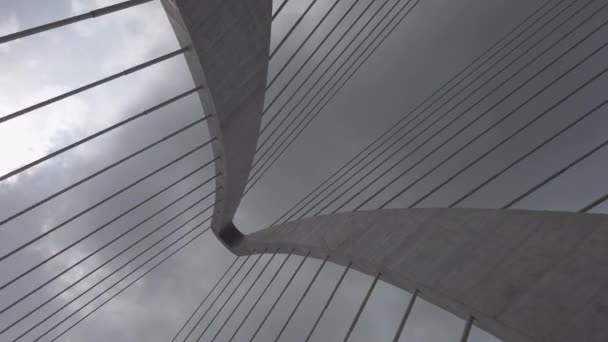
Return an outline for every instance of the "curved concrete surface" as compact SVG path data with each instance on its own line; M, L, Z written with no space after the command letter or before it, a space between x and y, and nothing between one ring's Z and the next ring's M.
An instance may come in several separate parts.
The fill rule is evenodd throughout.
M208 125L211 135L217 138L212 150L218 158L215 169L223 175L216 182L218 203L212 222L213 232L231 251L241 255L280 248L284 253L293 250L301 255L310 251L314 257L323 258L329 254L332 261L343 264L353 261L353 267L373 276L380 272L384 280L406 290L418 289L425 299L465 319L473 315L478 326L507 341L608 341L608 215L601 215L505 210L459 209L397 209L346 213L305 219L272 227L244 237L232 223L248 178L258 137L266 83L271 23L271 0L162 0L180 44L192 48L185 55L195 83L206 87L198 93L205 112L213 116Z
M161 0L181 46L191 47L185 56L195 83L204 87L199 94L205 113L212 116L208 121L210 136L218 138L213 144L214 155L219 158L215 164L216 171L223 176L216 179L216 195L217 203L212 221L212 229L222 242L230 244L242 237L231 222L240 202L249 174L255 152L263 107L269 57L272 0L245 1L241 0Z
M512 210L461 209L394 209L346 213L310 218L275 226L247 236L232 250L240 255L279 248L286 253L293 249L298 254L309 252L318 259L330 255L332 261L344 265L352 260L354 268L373 276L380 272L385 281L406 290L418 289L423 298L465 319L472 315L479 327L506 341L608 341L608 215Z

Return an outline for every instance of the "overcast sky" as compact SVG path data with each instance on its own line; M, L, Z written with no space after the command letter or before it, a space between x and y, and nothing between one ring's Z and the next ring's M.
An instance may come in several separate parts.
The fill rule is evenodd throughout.
M266 227L321 181L524 18L544 1L536 0L422 0L410 16L384 44L243 201L235 219L238 227L246 233ZM0 46L0 117L19 109L179 48L159 1ZM184 59L180 56L0 125L0 175L194 86ZM64 341L168 341L234 258L208 233L63 337ZM203 116L203 110L196 96L189 97L0 184L0 218L6 217L159 138ZM209 138L205 125L199 125L82 186L0 228L2 254L59 223ZM606 138L607 111L599 111L551 145L461 204L467 207L499 207ZM212 158L211 150L205 149L185 159L4 262L0 263L0 279L4 282L53 253ZM420 204L424 207L445 206L526 151L604 99L607 82L603 77L506 146ZM405 207L481 153L594 74L608 56L603 52L463 154L391 203L389 207ZM208 167L0 293L0 304L3 308L15 299L214 174ZM521 208L576 211L608 191L604 176L608 167L608 151L602 151L517 205ZM0 2L0 36L118 2L114 0L11 0ZM559 64L501 106L430 161L398 181L364 208L375 208L458 147L603 42L608 33L605 28ZM129 235L131 239L118 242L0 317L2 328L34 307L213 189L210 183ZM410 295L383 282L378 286L354 334L352 341L390 340ZM315 334L315 341L341 340L372 278L352 270ZM401 341L440 341L457 340L464 321L421 300L416 305ZM330 262L284 335L283 341L298 341L305 335L342 269ZM257 340L272 340L320 261L309 260ZM145 248L146 242L57 300L0 338L8 341ZM477 109L466 113L462 119L478 115L523 80L602 22L601 14ZM320 0L269 66L272 76L334 0ZM293 257L239 335L240 340L247 340L301 257ZM306 7L310 0L292 0L273 24L272 49ZM293 72L352 1L343 0L287 71ZM417 159L413 159L393 170L342 210L350 210ZM597 1L533 52L547 46L602 4ZM285 256L277 256L252 294L257 295ZM225 330L231 333L255 297L250 296ZM492 337L475 329L471 341L493 341ZM192 210L163 230L172 229L198 212ZM368 183L363 180L347 184L351 194ZM30 341L47 329L39 329L22 340ZM102 290L94 290L77 303L83 303ZM283 78L267 95L272 97L284 82ZM607 203L593 211L608 213ZM211 198L197 206L198 210L213 202ZM436 146L429 144L418 156ZM263 256L256 272L269 256ZM227 340L231 334L223 334L219 340ZM330 38L327 47L337 43Z

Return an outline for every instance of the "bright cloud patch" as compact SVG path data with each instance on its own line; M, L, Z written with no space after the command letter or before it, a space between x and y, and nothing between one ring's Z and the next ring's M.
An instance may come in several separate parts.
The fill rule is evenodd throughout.
M20 30L20 23L15 13L10 11L6 17L0 17L0 36L2 36L13 33ZM10 50L11 43L10 43L0 45L0 53L6 53Z

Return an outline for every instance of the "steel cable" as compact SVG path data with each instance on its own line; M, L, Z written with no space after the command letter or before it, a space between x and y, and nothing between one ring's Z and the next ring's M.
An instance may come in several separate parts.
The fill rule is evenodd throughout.
M399 342L399 340L403 332L403 330L411 312L418 296L418 290L415 290L413 294L411 296L407 306L402 317L400 321L396 332L393 339L393 342Z
M161 62L176 56L180 55L188 50L190 47L185 47L153 59L104 78L59 95L22 109L7 115L0 117L0 124L16 118L38 109L72 96L119 78L130 74Z
M314 5L318 0L312 0L309 4L305 10L299 17L286 34L270 54L269 59L269 60L273 60L272 59L284 44L299 25L303 19L309 12Z
M228 274L232 268L236 263L240 257L236 256L234 260L218 280L207 294L201 301L200 303L195 309L186 321L181 327L175 335L171 341L171 342L175 342L179 335L193 318L213 292L219 285L222 281Z
M281 142L274 152L274 156L265 161L266 166L258 169L252 174L250 185L245 192L245 195L255 185L286 150L301 134L304 130L321 112L325 107L348 82L357 72L360 68L386 39L399 25L419 2L421 0L415 0L414 4L380 42L372 49L370 54L360 63L341 85L338 85L348 73L364 55L371 46L370 44L356 59L354 63L344 72L332 86L330 90L323 95L319 102L308 112L294 129L292 133L301 128L296 134L291 136L291 141L289 137ZM406 4L397 13L373 41L376 41L381 35L407 6L411 0L408 0ZM327 96L328 100L313 114L315 109ZM330 83L331 77L325 83L321 89ZM337 89L329 97L328 96L332 89ZM308 103L305 108L309 106L313 101L314 97ZM341 67L334 72L334 76L341 69ZM370 36L368 34L364 41ZM319 90L315 96L320 93ZM307 122L304 121L308 118ZM299 113L303 113L303 110ZM257 178L252 178L257 176Z
M213 207L213 204L189 219L185 222L145 249L134 256L121 266L99 280L96 283L89 287L83 292L79 294L35 324L27 330L21 334L13 341L17 341L35 329L73 303L93 289L95 288L128 265L139 257L153 248L170 236L188 224L204 214L206 210L208 210ZM63 320L40 336L35 340L38 340L63 322L71 317L81 309L78 309L69 315ZM104 291L91 300L89 303L93 301L122 280L128 276L128 275L116 282ZM186 235L198 228L198 227L211 219L211 216L204 220L185 234ZM87 304L80 307L84 308Z
M507 172L518 164L561 136L573 127L577 125L603 107L608 104L608 100L605 100L558 131L538 144L530 150L510 163L505 167L493 174L471 190L454 201L447 208L452 208L459 204L464 200Z
M222 324L211 340L211 342L215 341L221 333L227 324L239 308L240 306L260 279L270 264L276 256L278 252L277 249L267 261L256 277L248 288L243 294L232 310L226 318L224 319Z
M581 27L584 22L560 38L522 67L520 68L485 95L466 109L456 116L439 130L420 144L397 162L400 163L424 146L428 142L436 137L458 120L463 115L476 106L481 103L501 87L513 79L521 72L538 60L548 51L559 44L570 34L574 32L576 28ZM549 64L511 92L464 126L455 134L453 134L430 152L425 154L425 156L412 165L404 172L377 191L362 203L357 206L355 210L360 209L370 200L386 189L389 185L420 164L427 158L444 146L450 141L455 138L462 132L482 118L520 89L551 66L553 64ZM593 2L589 1L582 7L571 15L559 25L549 32L535 44L528 48L515 59L508 64L499 71L505 70L516 62L520 58L526 55L529 51L547 38ZM463 102L461 101L426 128L428 128L437 122ZM384 175L399 164L393 164L390 169L383 173ZM505 116L494 125L497 125L509 117ZM483 83L482 86L488 83L497 73ZM380 206L383 207L392 201L391 199ZM558 13L558 15L571 6L575 2ZM564 56L568 52L561 54L560 58ZM552 63L558 62L559 58L553 61ZM345 203L336 210L340 209L347 203ZM352 196L349 201L355 197L356 196ZM481 88L480 85L475 91ZM553 19L558 18L555 15ZM419 133L414 139L420 135Z
M147 174L133 182L101 200L81 211L77 214L47 230L43 233L16 248L12 249L11 251L4 254L0 257L0 262L11 256L39 240L49 235L60 228L82 216L130 189L147 179L155 175L178 162L205 146L206 146L213 142L216 138L213 138L193 149L179 157ZM216 160L213 160L201 167L201 168L209 165ZM3 285L0 290L4 288Z
M292 255L294 250L292 249L289 253L284 259L271 278L267 284L254 302L252 306L241 321L234 332L230 337L229 342L233 341L244 324L250 316L257 306L257 305L263 297L270 287L283 268L286 263Z
M199 86L182 93L145 110L138 114L130 117L84 138L46 155L22 166L1 176L0 177L0 182L25 171L41 163L51 159L96 138L101 136L128 123L152 113L159 109L179 100L203 88Z
M244 193L244 195L250 191L270 168L283 154L287 149L303 132L306 128L323 110L357 72L372 55L376 50L390 35L399 25L407 15L408 11L401 19L389 32L372 51L354 70L346 79L343 83L336 88L336 87L356 63L356 62L348 68L346 72L340 76L338 81L331 87L337 89L328 98L322 106L317 110L315 114L311 115L314 110L327 96L329 92L325 94L313 109L313 110L306 115L304 121L308 117L310 117L307 122L301 121L299 125L299 130L296 134L292 136L290 141L285 140L280 144L278 153L276 153L272 160L255 180L249 186ZM415 0L417 5L419 0ZM357 60L362 56L361 54Z
M267 321L267 320L291 284L296 276L298 274L306 260L307 260L311 252L307 252L307 253L302 259L286 283L268 311L256 329L251 338L250 341L254 341L255 338L261 330L261 329Z
M300 99L272 130L261 142L256 148L256 153L262 150L283 124L291 115L314 88L321 81L325 75L339 60L382 10L390 0L383 0L383 2L370 17L343 49L339 52L337 56L330 64L316 81L312 85ZM300 85L277 112L275 115L276 118L290 102L303 86L333 52L341 44L339 43L333 45L329 51L325 55L322 60L318 62L314 68ZM284 133L289 128L289 124L271 143L271 146L265 149L252 165L252 169L256 168ZM345 31L339 41L340 43L347 34L364 15L371 6L377 0L372 0L360 14ZM389 10L380 21L390 14ZM260 135L264 133L265 128L261 128ZM402 0L396 0L395 4L399 3ZM264 127L269 127L270 122Z
M353 195L333 211L336 212L342 208L377 181L414 153L424 146L431 140L442 132L459 119L462 115L455 115L453 119L446 124L442 128L416 147L376 178L365 187ZM493 93L516 76L523 70L544 55L544 53L563 41L572 31L563 36L523 66L481 98L466 109L460 113L466 113L471 109L483 101ZM548 33L540 40L522 53L490 78L474 91L476 91L491 80L498 74L512 65L520 58L524 56L539 43L549 36L590 4L592 2L588 2L587 4L577 11L555 28ZM357 206L357 210L363 206L376 196L387 188L404 174L413 169L434 152L449 142L448 139L428 153L417 162L409 166L406 171L402 172L398 177L394 178L365 200L364 202ZM485 111L466 126L461 131L478 120L499 104L510 96L515 90L503 98L489 109ZM425 130L429 128L441 119L462 102L462 100L428 126ZM423 130L405 143L408 144L422 134ZM539 71L525 82L529 82L544 71ZM526 83L524 83L517 88L523 87ZM564 13L562 9L558 14ZM550 21L558 17L556 15ZM366 176L372 172L367 172ZM474 93L470 93L468 97ZM456 136L452 134L452 138Z
M564 73L550 83L507 114L486 129L481 133L460 148L439 164L432 168L433 171L451 159L455 155L469 146L486 133L504 121L539 95L548 89L595 55L608 45L608 41L600 47L570 68ZM482 115L484 115L493 109L499 104L531 81L534 78L545 71L565 55L575 50L581 44L598 31L607 25L608 20L599 27L561 55L537 73L531 78L511 92L507 96L484 112ZM482 154L482 158L476 158L474 162L469 164L463 169L443 182L432 190L415 201L411 206L415 206L431 195L444 185L459 175L475 163L483 158L509 140L502 140L499 144ZM553 109L559 104L568 99L583 88L581 87L576 88L575 92L570 94L555 105L550 108ZM599 77L604 74L604 70L586 82L585 85L589 84ZM528 123L530 125L549 112L545 111L533 120ZM390 200L385 202L381 207L385 206L396 197L393 196ZM411 183L407 188L409 188L419 181L417 180ZM463 128L456 133L458 134L468 127L468 125ZM403 190L398 193L397 197L401 195L404 191ZM524 130L527 126L520 128ZM422 176L425 177L429 172ZM607 2L603 8L608 5Z
M327 195L313 206L308 209L305 213L301 214L299 218L303 217L312 211L349 181L350 181L362 171L369 166L404 138L437 111L435 110L421 121L400 135L393 143L386 147L376 156L359 167L357 171L352 174L345 180L344 180ZM386 162L403 150L413 141L425 131L423 130L410 139L395 151L381 161L378 166L366 172L356 183L359 183L370 175ZM318 215L338 200L347 193L349 189L343 191L336 197L313 215ZM539 18L507 43L503 48L507 47L513 41L521 34L531 27L545 15L556 7L555 5ZM437 98L433 103L427 105L424 109L405 124L403 128L405 128L439 100L441 98ZM423 143L418 146L415 150L410 152L407 156L401 158L400 161L394 164L393 168L415 152L425 144ZM391 170L391 168L368 184L368 187ZM499 52L502 51L502 48L489 57L484 63L490 60ZM424 129L426 130L431 127L443 117L436 120ZM366 187L353 196L353 199L368 188ZM449 100L443 103L437 110L450 101L455 96L452 96ZM458 84L454 84L444 95L445 95L454 88ZM507 56L517 48L517 46L499 60ZM476 78L477 79L492 68L489 68ZM472 70L463 80L464 80L476 70ZM474 80L460 90L462 90L472 84ZM351 200L350 199L337 209L338 210ZM413 111L407 114L409 116ZM495 61L494 65L498 64Z
M85 183L94 178L127 161L142 153L147 151L156 146L186 131L209 118L209 116L206 116L189 124L155 141L132 153L84 178L54 193L18 212L0 221L0 227L22 215L40 206L78 186ZM216 139L213 137L212 141Z
M388 169L378 176L364 187L333 211L336 212L342 208L368 188L374 183L380 179L389 172L424 146L429 141L440 133L459 118L461 116L455 116L453 120L447 124L439 131L426 140L396 162ZM367 171L357 182L358 183L370 175L386 162L398 153L405 149L408 145L436 123L450 113L452 109L456 108L461 102L451 108L421 131L401 145L401 147L382 160L377 167ZM506 54L497 61L489 68L470 82L461 91L465 89L487 72L493 68L500 61L508 56L530 38L534 36L540 29L544 28L544 25L513 48ZM401 136L404 137L415 129L421 124L432 116L440 108L454 98L453 96L418 123ZM315 216L319 214L344 195L348 191L343 191L340 194L324 207L315 214ZM488 80L492 79L501 72L505 70L519 58L525 55L532 47L531 47L520 55L500 71L492 76ZM555 19L568 8L566 8L561 10L558 14L552 17L547 23ZM473 95L478 90L482 88L479 87L468 95L467 98ZM376 192L379 193L388 187L387 185ZM370 200L377 194L375 194L367 198ZM412 169L416 166L412 165L408 170ZM359 205L362 206L367 203L367 201ZM366 167L372 163L368 162L365 166ZM544 14L548 14L554 7ZM383 153L388 149L384 149L382 153ZM352 176L347 180L347 181L351 180ZM482 100L489 95L488 93ZM564 21L562 24L566 23L568 21ZM494 89L494 90L498 89L500 86ZM375 161L377 157L372 160ZM515 75L514 73L511 78Z
M577 212L581 213L586 213L593 209L594 208L607 201L608 199L608 194L606 194L598 198L586 206L582 208Z
M138 223L125 231L99 248L89 254L43 283L37 287L5 307L0 312L2 314L45 286L62 276L102 250L135 229L152 219L173 205L194 192L204 186L207 182L202 183L162 208ZM209 196L215 193L214 191L207 196ZM0 334L4 332L3 329ZM206 197L202 199L208 198Z
M326 264L328 259L329 259L329 255L325 257L308 284L301 296L300 296L298 301L285 322L282 327L274 341L278 342L297 310L309 292L312 286L316 281L320 273Z
M249 254L232 275L222 289L203 313L196 323L192 326L190 330L186 336L183 340L183 342L186 342L190 336L206 316L207 314L213 307L226 290L232 283L232 282L239 273L240 271L248 261L251 258L252 254Z
M351 324L343 341L346 342L348 341L355 327L359 320L362 313L368 302L371 295L374 290L381 275L379 272L374 278L368 290L355 315Z
M379 148L396 135L403 127L401 124L411 115L460 76L467 70L474 65L492 50L537 14L545 7L554 0L548 0L539 7L511 30L483 52L470 63L454 75L439 88L427 97L406 115L393 124L373 141L367 145L364 149L359 152L346 163L328 177L320 184L287 210L270 225L273 226L281 221L286 222L290 220L302 210L315 200L326 190L330 188L344 175L348 174L358 165L354 164L340 176L327 186L324 187L334 177L339 174L366 152L370 149L384 137L384 139L380 144L365 155L361 160L362 161L366 159ZM304 202L308 201L286 218L285 217ZM385 138L391 131L399 126L396 132ZM488 57L481 65L485 64L492 57ZM468 75L456 83L458 84L468 77ZM313 194L322 188L322 191L313 196ZM444 96L449 90L440 96ZM505 47L503 46L499 51Z
M277 95L271 101L268 106L265 106L261 116L265 115L278 99L294 80L296 77L323 45L335 31L346 17L350 13L354 7L360 0L355 0L352 4L332 28L325 36L324 38L317 46L309 56L292 76L281 89ZM274 120L276 116L275 114L265 126L270 125ZM265 129L265 127L262 127L262 131L260 131L260 135Z
M512 207L517 203L523 199L536 191L553 180L557 178L588 158L608 145L608 139L607 139L582 155L577 158L573 161L563 167L559 170L544 179L525 192L501 207L501 209L507 209ZM583 213L588 211L599 204L604 201L600 198L589 205L578 211Z
M238 290L244 282L244 281L253 270L263 255L264 252L260 254L254 261L243 277L241 278L239 282L214 315L204 329L199 335L196 341L199 342L202 337L215 321L215 320L223 310L227 304L235 295Z
M273 22L274 20L281 12L286 5L288 1L289 0L284 0L275 12L276 13L273 13L271 18Z
M279 70L272 78L270 82L266 86L266 91L271 88L274 83L280 76L293 60L298 53L300 52L303 47L309 40L326 19L333 11L336 7L342 0L336 0L332 5L325 13L304 39L290 56L287 60Z
M152 1L153 0L130 0L93 10L87 13L74 16L49 23L6 35L0 37L0 44L2 44L15 40L23 38L50 30L88 19L100 17L112 13L132 7Z
M32 272L55 258L74 246L100 231L108 227L113 223L124 217L153 199L164 192L210 165L213 161L206 163L178 179L169 185L163 188L132 207L124 211L120 214L102 225L89 232L75 241L41 261L27 270L14 277L9 281L0 286L0 290L4 289L8 286ZM216 178L218 175L214 175L212 179Z
M312 336L318 325L336 294L344 279L351 267L353 263L349 262L342 273L325 303L321 311L317 317L306 338L304 342L308 342Z
M470 316L465 323L462 334L460 340L460 342L467 342L469 338L470 332L473 324L474 318L473 316Z
M59 297L78 284L122 255L127 252L138 244L163 228L176 219L208 198L216 192L212 192L193 203L143 236L139 238L128 246L124 248L118 253L82 276L59 292L44 301L1 330L0 334L4 333L55 299ZM129 232L144 224L155 216L159 214L157 211L156 213L137 224L102 246L89 254L72 265L21 297L2 310L4 312L36 292L53 281L59 278L114 242L121 238ZM213 204L203 209L204 212L212 208ZM190 192L184 196L180 196L176 202L182 198L190 194Z
M82 318L63 331L51 340L51 342L55 341L92 314L105 305L136 282L177 253L208 231L210 230L210 228L206 228L198 233L183 245L156 264L124 287ZM101 293L96 296L67 317L56 324L50 329L35 339L33 342L37 342L46 335L57 327L104 294L110 289L154 259L156 257L171 247L202 226L202 222L170 244L162 249L137 268L127 274Z

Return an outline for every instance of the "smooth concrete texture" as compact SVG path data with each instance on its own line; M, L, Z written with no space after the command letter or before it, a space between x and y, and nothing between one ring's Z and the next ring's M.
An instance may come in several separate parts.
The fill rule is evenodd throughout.
M343 265L352 260L354 268L373 276L381 271L383 280L408 291L418 290L423 298L465 319L474 315L476 325L506 341L608 341L608 215L512 210L466 209L392 209L337 214L310 218L271 227L247 236L232 251L242 255L280 249L284 254L292 250L301 255L311 251L313 257L322 258L330 254L330 260Z
M284 253L291 251L303 255L310 251L314 257L323 258L328 254L333 262L344 264L352 261L354 267L372 276L381 271L383 280L409 291L418 290L421 297L467 320L472 314L479 327L507 341L608 341L608 215L599 215L509 210L461 209L402 209L356 212L309 218L272 227L244 237L231 223L246 184L255 151L263 106L269 52L272 4L270 0L251 1L235 0L162 0L181 45L192 47L185 55L195 83L206 88L198 92L206 114L212 115L208 125L212 136L217 138L212 150L217 157L216 170L222 174L216 181L218 203L212 224L216 236L234 253L242 255L280 249Z
M272 0L245 1L241 0L163 0L162 2L181 46L190 48L185 56L195 83L204 87L199 94L205 113L212 116L208 121L210 135L217 138L213 145L214 156L219 157L215 164L216 171L222 175L216 179L216 195L217 203L212 221L212 229L221 240L227 242L240 238L240 234L233 226L231 222L240 202L249 174L255 152L263 107L269 57Z

